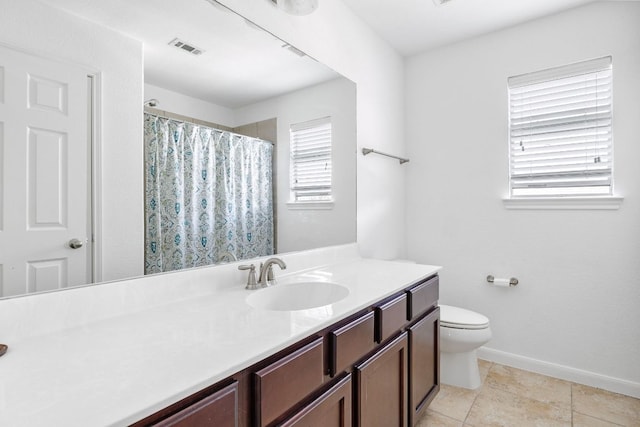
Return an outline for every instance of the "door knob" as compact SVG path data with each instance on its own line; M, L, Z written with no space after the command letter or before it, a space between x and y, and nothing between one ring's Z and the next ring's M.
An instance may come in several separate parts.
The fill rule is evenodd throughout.
M84 242L76 238L72 238L68 243L69 247L72 249L78 249L82 247L84 243Z

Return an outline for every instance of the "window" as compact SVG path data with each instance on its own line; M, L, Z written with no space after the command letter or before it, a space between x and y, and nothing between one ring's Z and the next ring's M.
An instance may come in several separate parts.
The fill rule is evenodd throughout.
M331 118L327 117L311 121L291 125L290 130L291 139L290 158L290 180L291 202L295 203L332 202L332 163L331 159L332 143L332 133Z
M613 163L612 148L612 75L611 56L520 76L509 78L510 192L511 198L570 196L610 196L612 192L612 169Z

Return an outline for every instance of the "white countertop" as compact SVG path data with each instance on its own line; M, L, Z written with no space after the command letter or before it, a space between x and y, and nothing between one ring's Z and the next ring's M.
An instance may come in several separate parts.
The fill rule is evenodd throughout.
M290 282L316 280L338 283L349 288L349 295L338 303L314 309L286 312L251 308L244 299L251 293L240 285L214 289L209 293L162 304L34 336L14 337L5 356L0 358L0 426L90 426L128 425L210 385L215 383L421 279L435 274L441 267L354 258L296 273L275 272L281 286Z

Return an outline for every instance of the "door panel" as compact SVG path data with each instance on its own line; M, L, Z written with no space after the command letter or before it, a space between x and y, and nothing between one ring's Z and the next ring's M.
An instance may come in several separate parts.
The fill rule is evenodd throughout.
M32 292L57 289L92 282L90 190L90 150L87 72L79 67L41 58L0 46L0 169L0 296L9 296ZM73 250L68 243L75 238L83 245Z
M27 275L27 292L33 293L53 289L57 289L64 286L67 281L67 263L65 259L38 261L28 262Z
M67 177L65 172L68 168L67 159L68 144L67 135L63 133L27 127L28 141L27 155L28 159L28 184L27 189L28 211L28 229L47 228L63 228L67 227L68 186L65 181Z

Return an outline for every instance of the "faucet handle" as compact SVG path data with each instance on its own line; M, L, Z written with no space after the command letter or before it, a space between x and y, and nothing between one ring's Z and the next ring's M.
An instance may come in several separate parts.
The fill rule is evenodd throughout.
M240 270L249 270L249 272L245 289L250 290L254 290L259 289L259 287L257 283L256 276L255 265L253 264L249 264L251 265L242 265L238 266L239 271Z

